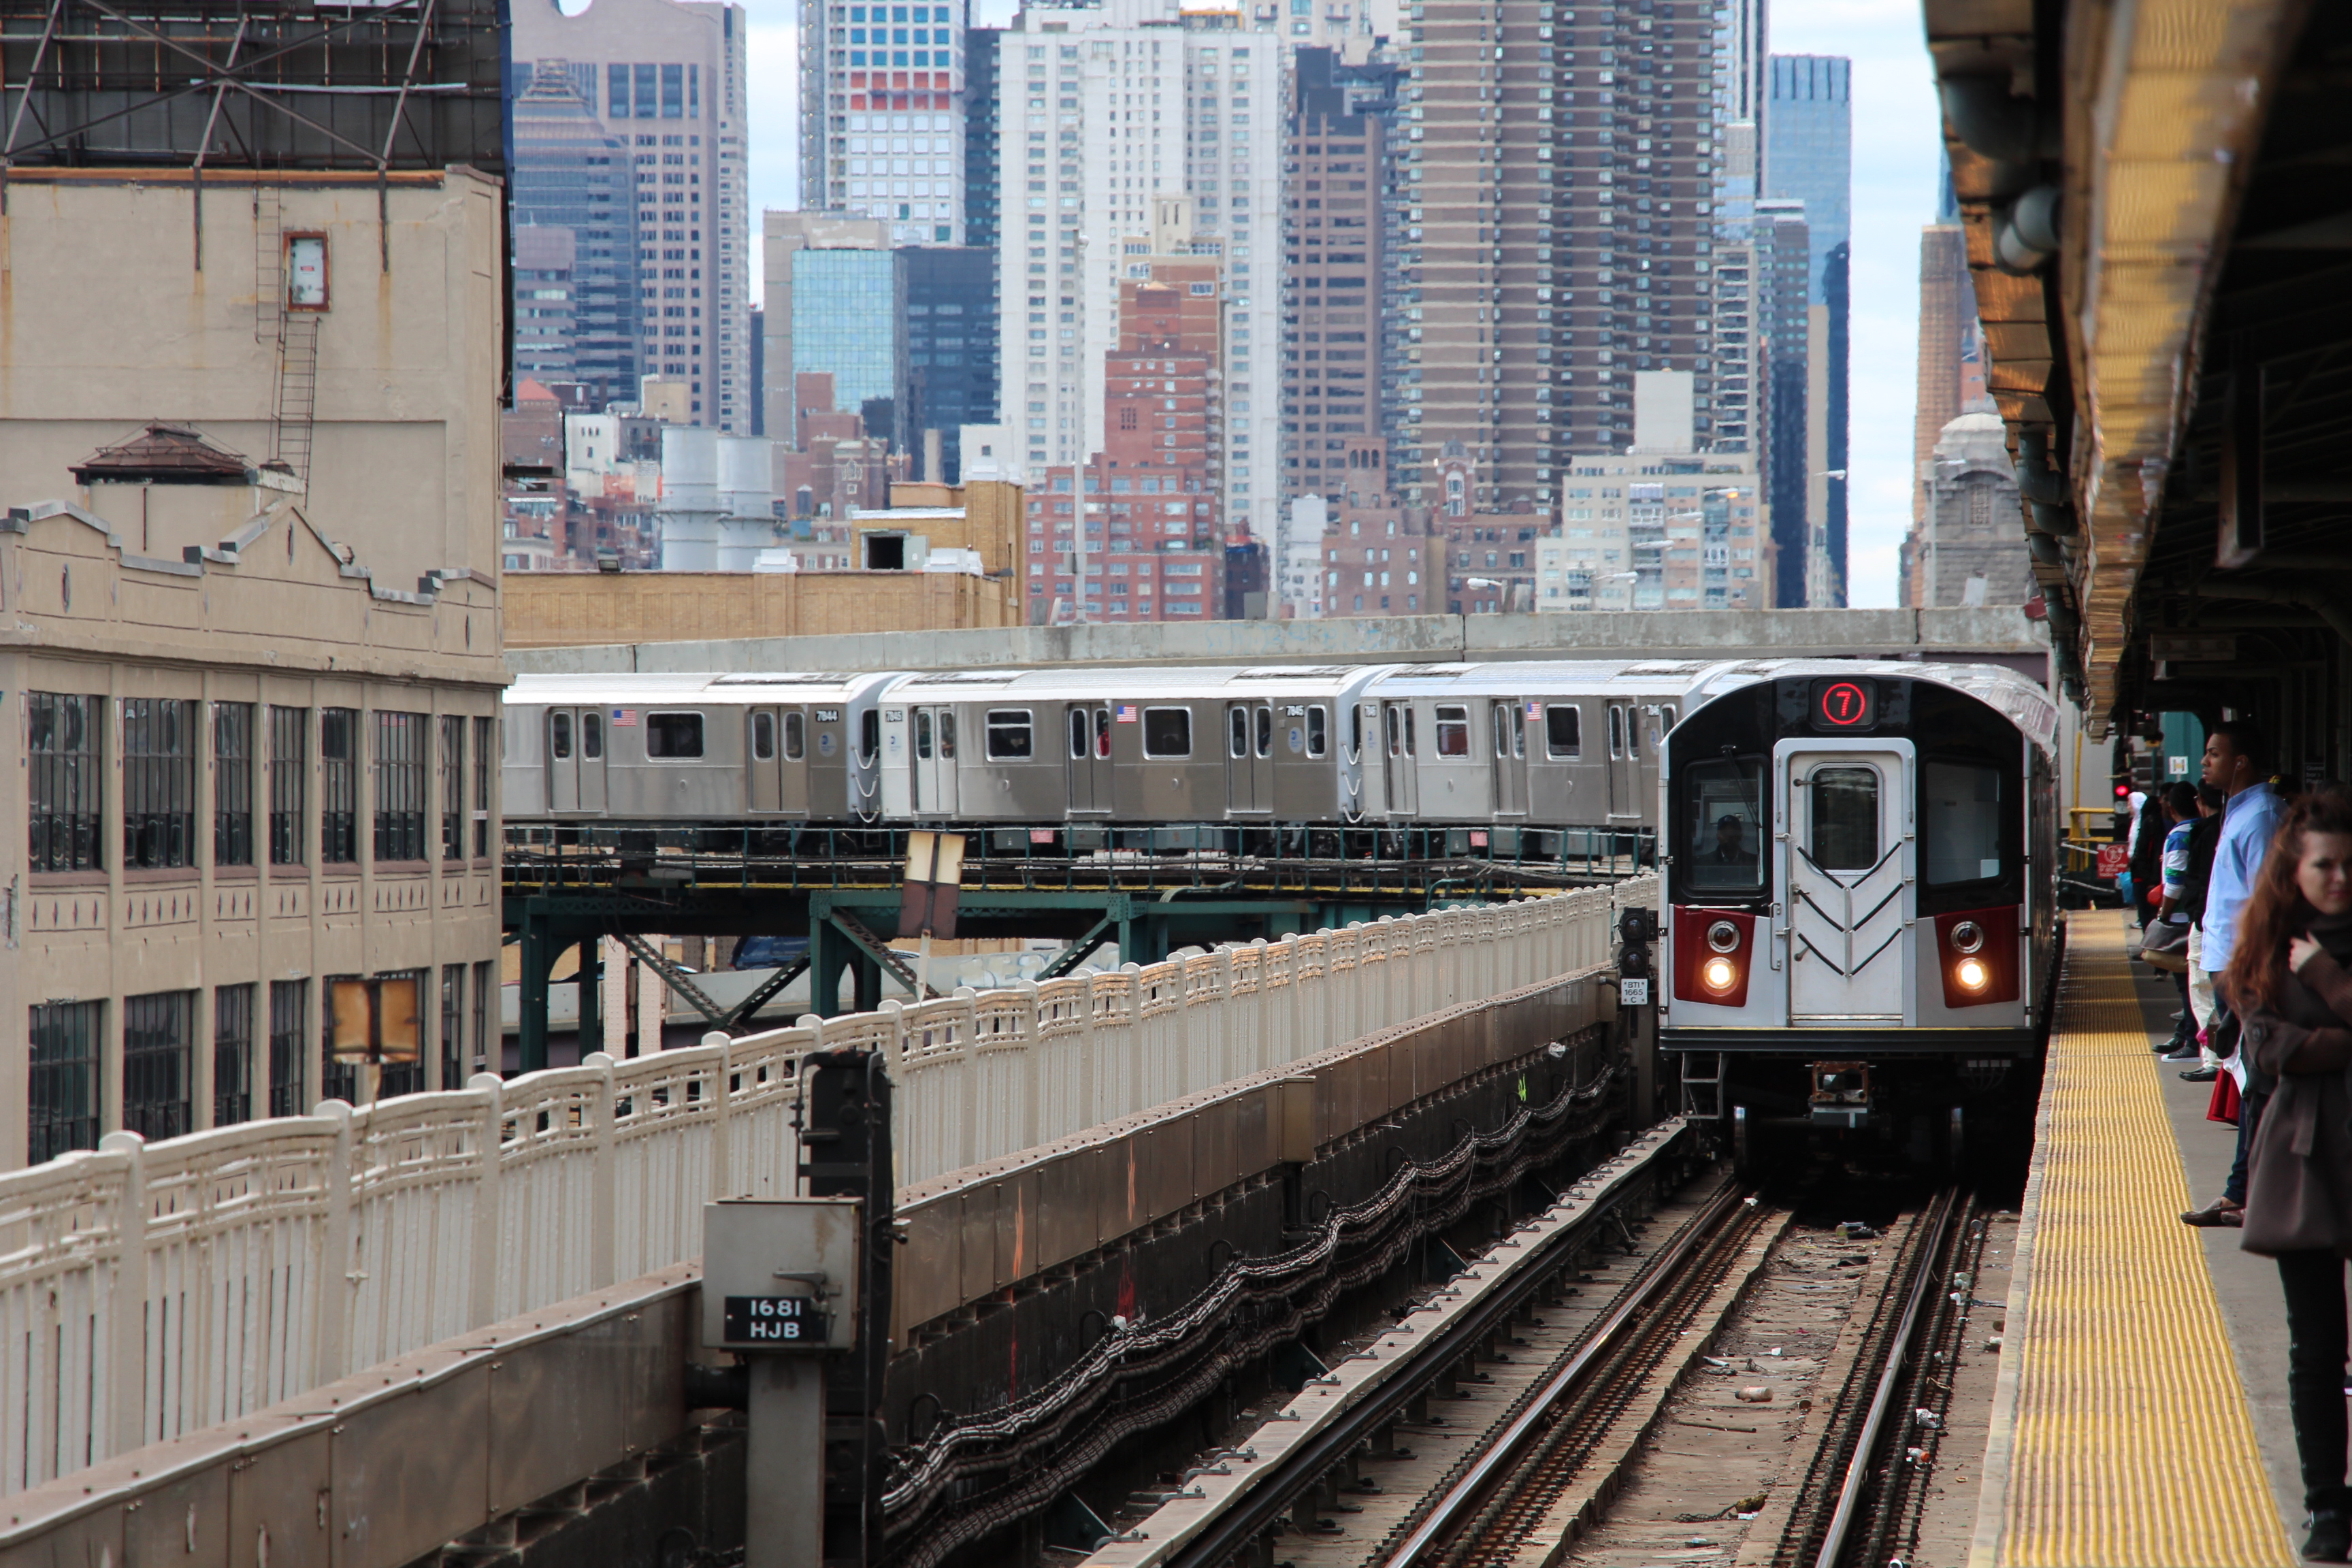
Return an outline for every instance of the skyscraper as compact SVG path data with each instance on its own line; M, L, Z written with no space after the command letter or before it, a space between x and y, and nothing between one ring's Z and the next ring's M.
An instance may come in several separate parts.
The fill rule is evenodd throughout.
M1840 57L1773 56L1769 59L1769 88L1764 112L1763 195L1802 202L1809 243L1807 304L1824 312L1816 331L1823 351L1811 369L1809 426L1816 435L1807 477L1807 605L1841 606L1846 602L1847 532L1848 392L1852 138L1851 62ZM1790 570L1785 551L1780 570Z
M566 79L593 126L570 122L561 135L528 142L519 133L530 107L518 90L515 175L519 223L522 194L541 179L551 205L565 174L589 154L584 144L600 139L612 143L610 171L630 170L631 181L614 180L610 206L633 214L634 236L624 241L628 220L596 226L611 232L614 250L633 244L634 279L615 254L614 286L635 288L635 374L686 383L688 420L739 435L750 432L749 246L744 119L745 23L742 6L711 0L601 0L577 16L565 16L552 0L514 0L510 47L514 86ZM534 160L547 157L546 174L534 174Z
M510 121L515 154L511 200L515 278L513 376L518 384L525 378L584 381L598 403L633 400L636 395L638 306L636 216L630 150L625 140L607 132L593 114L579 83L584 77L593 91L593 67L542 60L511 104Z
M965 32L968 16L964 0L950 4L843 4L834 0L814 0L801 8L801 201L808 208L854 212L887 220L896 245L957 245L964 242Z
M1212 469L1227 528L1271 539L1279 482L1280 161L1289 51L1274 34L1237 31L1234 12L1129 22L1121 18L1136 7L1025 9L997 42L1004 224L1000 247L1003 422L1022 436L1025 472L1083 463L1104 447L1105 358L1117 341L1118 286L1180 258L1217 262L1223 281L1198 284L1222 299L1224 313Z
M900 411L900 426L920 479L955 482L961 472L961 428L965 425L993 425L997 416L999 330L994 279L997 254L974 247L931 247L902 251L907 280L906 330L908 366L905 408Z
M1443 508L1550 507L1571 453L1618 448L1633 441L1633 374L1645 368L1694 372L1693 441L1714 444L1711 185L1717 164L1714 6L1689 0L1558 11L1523 0L1431 0L1413 13L1406 243L1408 335L1405 447L1408 500ZM1463 466L1438 472L1457 443Z
M1760 408L1758 446L1769 502L1775 551L1776 604L1791 608L1807 605L1808 566L1814 527L1809 510L1815 430L1811 417L1813 308L1809 302L1810 237L1801 202L1766 197L1756 202L1752 230Z

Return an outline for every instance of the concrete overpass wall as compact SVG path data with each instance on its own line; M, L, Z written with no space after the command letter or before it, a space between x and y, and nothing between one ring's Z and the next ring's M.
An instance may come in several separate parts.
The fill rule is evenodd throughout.
M1073 663L1273 664L1471 662L1529 658L1818 657L1904 657L1997 662L2042 679L2048 647L2046 630L2012 607L1728 612L1611 612L1014 627L508 649L509 668L520 673L933 669L1024 667Z

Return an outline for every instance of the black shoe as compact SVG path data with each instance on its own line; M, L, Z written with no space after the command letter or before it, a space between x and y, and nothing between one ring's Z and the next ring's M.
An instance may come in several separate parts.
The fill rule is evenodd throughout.
M2178 1076L2185 1081L2202 1083L2215 1081L2220 1075L2218 1068L2207 1067L2200 1067L2197 1068L2183 1070Z
M2305 1562L2343 1563L2352 1560L2352 1520L2342 1511L2320 1510L2312 1514L2309 1521L2310 1532L2301 1552Z
M2220 1198L2203 1208L2184 1213L2179 1217L2182 1223L2196 1227L2240 1227L2244 1224L2242 1205L2233 1204L2225 1198Z

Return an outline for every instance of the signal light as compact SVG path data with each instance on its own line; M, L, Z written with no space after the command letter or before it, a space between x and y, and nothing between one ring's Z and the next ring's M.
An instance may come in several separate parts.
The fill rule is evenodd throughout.
M1706 933L1706 940L1709 946L1718 952L1727 953L1736 950L1739 942L1738 928L1729 921L1717 921L1711 925Z
M1727 993L1733 989L1738 980L1737 966L1727 957L1717 956L1708 959L1701 969L1701 982L1710 990L1719 994Z
M1990 970L1983 959L1969 957L1961 960L1954 970L1955 980L1964 988L1970 991L1982 991L1990 981Z

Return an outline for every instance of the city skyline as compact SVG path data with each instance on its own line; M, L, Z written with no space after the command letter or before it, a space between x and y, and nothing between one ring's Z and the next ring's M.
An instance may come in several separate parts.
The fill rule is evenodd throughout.
M1911 520L1914 353L1916 327L1916 238L1919 226L1934 219L1941 148L1929 64L1916 16L1862 0L1780 0L1771 6L1766 44L1772 54L1837 54L1853 61L1853 114L1851 419L1847 491L1851 520L1847 602L1860 608L1896 603L1896 555ZM750 0L748 44L751 81L750 204L754 210L797 205L798 114L793 86L799 79L793 10L772 0ZM967 13L970 27L1003 26L1013 14L1012 0L982 0Z

